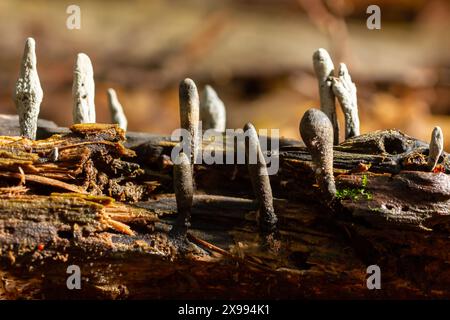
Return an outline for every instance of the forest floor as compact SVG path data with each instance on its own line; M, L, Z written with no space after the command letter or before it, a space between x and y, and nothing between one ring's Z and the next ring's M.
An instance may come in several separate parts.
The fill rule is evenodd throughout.
M68 30L65 25L68 16L65 3L42 1L26 2L7 0L0 3L0 30L4 30L0 39L0 113L16 113L11 96L17 75L25 38L32 35L37 41L38 68L44 93L40 116L66 127L72 122L71 88L73 63L77 52L85 52L92 58L95 73L97 117L99 122L110 122L105 93L108 87L115 87L128 117L130 130L168 134L178 127L178 81L187 76L193 78L201 89L207 82L214 86L227 107L229 128L240 128L250 120L259 128L279 128L282 136L299 138L298 123L305 109L318 106L317 86L312 70L311 54L319 47L328 48L337 65L340 61L346 62L357 85L362 133L379 129L394 128L428 142L433 126L442 126L447 151L450 145L450 43L444 30L448 30L450 10L446 2L432 1L422 10L422 1L411 2L402 9L414 12L414 19L394 20L388 15L396 10L391 1L382 1L383 19L382 30L367 30L365 5L354 3L353 15L347 19L344 41L338 44L335 35L330 39L295 1L284 1L278 4L271 1L226 1L222 3L195 1L136 1L129 5L119 1L80 1L82 24L80 30Z

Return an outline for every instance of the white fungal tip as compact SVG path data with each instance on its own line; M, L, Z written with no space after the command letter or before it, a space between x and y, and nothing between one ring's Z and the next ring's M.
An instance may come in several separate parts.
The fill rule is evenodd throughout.
M30 37L29 36L26 40L26 46L33 46L35 45L35 41L34 38Z
M195 87L196 87L195 82L190 78L185 78L184 80L183 78L182 84L186 86Z
M356 87L352 80L346 65L344 63L340 63L339 68L338 77L331 77L332 87L334 93L338 100L340 104L345 117L345 139L360 135L360 127L358 110L357 101L357 92Z
M347 89L347 90L351 91L354 96L355 94L355 100L356 98L356 87L354 83L353 83L349 72L347 67L345 63L340 63L338 75L343 81Z
M35 46L35 42L34 38L30 37L29 36L26 40L25 50L30 49L34 50Z
M198 91L195 83L191 78L186 78L180 83L179 88L180 111L183 113L187 113L194 109L198 112L199 106L199 100Z
M75 71L84 73L88 75L93 75L93 70L92 63L90 59L87 54L82 53L78 53L77 56L75 66Z
M26 39L25 44L22 60L20 70L20 76L21 78L26 77L26 75L30 69L35 69L36 67L36 63L35 44L35 40L31 37Z
M327 50L323 48L320 48L316 50L313 55L313 60L317 62L328 64L331 62L332 64L332 60L330 55Z
M30 139L35 139L36 135L38 117L43 96L43 92L40 83L36 65L35 42L33 38L27 38L20 67L19 77L16 83L14 94L14 100L19 117L20 132L22 136L24 136Z
M210 85L206 85L204 89L204 93L200 105L200 116L202 123L203 129L213 129L220 132L224 132L226 128L226 109L224 104L218 96L216 92Z
M348 69L345 63L340 63L339 68L339 76L342 76L346 74L349 74Z
M213 89L213 87L209 85L205 85L205 89L204 87L205 92L205 96L211 98L218 98L217 92Z
M315 71L318 77L325 79L331 75L334 69L334 65L331 58L329 54L326 49L320 48L314 52L313 57L313 63Z
M126 117L122 106L117 97L116 91L114 89L110 88L107 91L109 108L111 113L111 117L112 123L118 124L122 129L126 131L128 122Z
M26 39L24 52L24 56L35 56L35 40L32 38L30 37Z
M317 59L325 59L330 57L330 56L327 50L323 48L318 48L314 53L314 57Z
M74 79L72 91L73 97L73 119L74 123L95 123L96 119L95 106L94 100L95 96L95 86L92 63L89 57L83 53L79 53L76 58L74 69Z
M442 140L443 135L442 130L439 126L438 126L434 127L434 128L432 132L432 135Z
M436 126L433 130L432 132L431 139L429 147L429 154L428 165L430 170L433 171L436 166L443 151L443 143L444 145L442 129L438 126Z

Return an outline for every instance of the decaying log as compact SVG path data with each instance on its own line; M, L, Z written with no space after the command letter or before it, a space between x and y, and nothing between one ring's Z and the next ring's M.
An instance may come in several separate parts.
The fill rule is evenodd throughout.
M324 206L314 175L310 156L301 142L289 140L280 142L279 154L280 170L271 179L279 231L268 249L258 233L258 211L245 165L195 165L196 192L192 212L192 224L188 232L188 245L181 245L169 236L169 232L177 217L175 198L173 194L171 150L176 142L164 136L127 133L128 142L124 142L124 133L117 125L74 125L71 130L46 127L38 130L38 137L45 131L48 139L32 141L16 137L0 137L0 173L3 178L0 187L0 297L13 298L273 298L397 298L450 297L450 165L448 153L443 153L434 172L427 171L428 145L396 131L380 131L352 138L334 147L334 170L338 197L331 208ZM368 290L366 284L366 268L373 264L379 265L382 273L382 290ZM82 290L67 290L67 269L71 265L79 265L82 275ZM203 141L203 145L212 148L231 148L233 141L228 141L224 147Z

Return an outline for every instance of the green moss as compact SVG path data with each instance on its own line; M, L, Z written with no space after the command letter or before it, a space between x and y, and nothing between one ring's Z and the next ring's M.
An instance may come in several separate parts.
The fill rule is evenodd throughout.
M371 200L372 198L372 194L366 190L366 188L368 184L368 179L367 175L363 175L361 181L362 181L361 186L361 188L350 188L338 189L336 193L336 197L340 200L350 199L354 201L361 199L366 200Z
M367 187L368 183L368 179L367 175L363 175L362 178L362 187L365 187L363 188Z

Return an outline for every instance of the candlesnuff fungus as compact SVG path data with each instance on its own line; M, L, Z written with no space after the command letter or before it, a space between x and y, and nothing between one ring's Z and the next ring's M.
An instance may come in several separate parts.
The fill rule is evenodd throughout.
M256 198L259 206L259 226L262 233L269 234L276 230L277 218L274 212L272 190L265 160L261 149L257 133L254 127L251 123L247 123L243 128L248 139L245 150L249 174L253 189Z
M36 134L38 117L43 96L43 91L41 87L39 78L36 66L37 62L35 51L35 40L32 38L27 38L21 63L19 77L16 83L13 96L19 118L20 132L21 135L33 140L36 138Z
M190 155L191 163L193 164L198 152L199 126L199 97L198 93L197 88L193 80L186 78L180 83L179 88L180 121L181 127L189 132L189 137Z
M180 152L174 162L173 171L173 177L174 191L176 198L178 216L176 222L171 231L171 235L178 238L185 238L187 233L188 228L190 225L191 210L192 206L194 189L193 184L193 180L191 167L191 163L188 156L184 152Z
M73 103L73 120L74 124L83 123L96 123L96 118L95 105L94 101L95 95L95 85L93 73L93 69L91 61L87 55L83 53L79 53L77 56L73 73L73 85L72 89Z
M123 110L123 108L117 97L116 91L114 89L110 88L107 91L109 109L110 109L112 123L118 124L122 129L126 131L127 129L127 123L128 125L127 119Z
M333 127L328 117L320 110L312 108L306 111L301 120L300 125L300 134L311 155L315 171L316 179L322 192L328 200L335 198L336 190L333 172Z
M58 161L59 157L59 151L58 147L53 147L49 155L50 160L53 162L54 162Z
M432 130L431 140L429 145L429 149L428 166L431 172L432 171L433 171L436 166L443 151L443 134L441 129L438 125Z
M213 129L219 132L225 132L226 126L226 109L224 103L221 101L216 92L210 85L206 85L203 93L200 105L200 117L202 122L202 126L204 130Z
M338 77L332 77L332 89L340 104L345 117L345 139L360 135L360 125L358 112L357 99L357 90L355 85L352 81L351 77L345 64L341 63L339 68Z
M333 91L330 77L334 76L334 65L330 56L326 50L321 48L314 52L313 57L313 64L319 86L320 108L328 117L332 123L334 135L333 138L334 144L339 144L339 126L337 118L335 102L335 97Z

